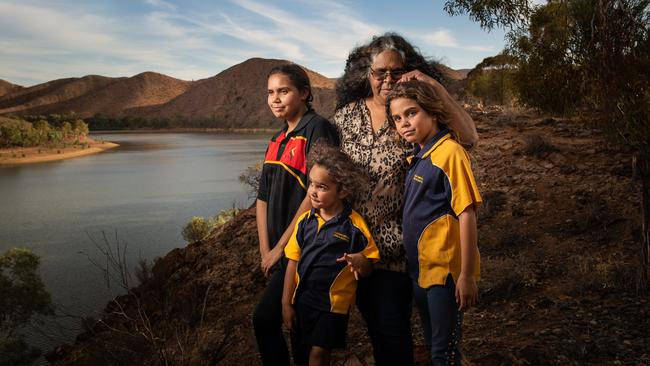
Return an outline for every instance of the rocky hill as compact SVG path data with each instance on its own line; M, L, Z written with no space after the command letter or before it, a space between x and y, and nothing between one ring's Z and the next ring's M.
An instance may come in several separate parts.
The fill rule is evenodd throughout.
M19 85L13 84L4 80L0 80L0 97L1 97L6 94L7 94L23 89L23 87Z
M633 179L630 154L611 144L587 122L549 118L528 113L494 111L472 111L482 140L470 153L484 202L479 212L479 245L481 252L482 276L478 306L465 314L463 344L467 365L650 365L650 297L636 293L640 246L640 184ZM47 356L52 365L102 365L106 364L147 365L175 364L182 365L259 365L250 317L266 281L260 271L254 208L244 211L206 240L174 250L154 264L151 277L125 295L108 304L102 321L83 323L86 331L78 337L75 344L62 346ZM351 316L347 349L334 354L334 365L373 365L371 350L361 318L355 309ZM418 363L426 366L417 317L414 313Z
M7 89L7 94L0 95L0 114L32 115L47 114L65 114L73 112L84 118L98 116L113 118L129 117L147 119L164 119L178 121L179 127L183 127L183 121L207 121L204 127L269 127L277 123L266 105L266 77L270 68L290 61L269 59L253 58L227 69L213 77L192 82L175 79L161 74L147 72L131 77L112 78L93 75L77 78L60 79L18 90L0 82L0 91ZM315 110L326 116L332 116L335 104L334 80L307 69L312 84Z
M84 118L101 116L110 120L102 122L102 128L111 128L111 119L168 120L172 122L164 125L174 127L277 128L277 122L266 105L266 81L268 72L272 67L289 62L285 60L254 58L235 65L212 77L192 82L180 80L152 72L147 72L131 77L113 78L93 75L76 78L55 80L27 88L11 91L0 82L0 114L30 115L49 114L67 114L73 112ZM335 80L306 69L312 83L314 99L313 106L321 114L328 117L333 115L335 104ZM450 91L456 95L462 88L464 75L443 65L440 65ZM118 126L122 128L151 126L126 123ZM5 87L8 92L2 96Z
M41 84L12 93L6 95L0 99L0 113L9 113L22 115L55 114L65 114L73 112L85 118L99 114L110 116L121 116L129 109L139 107L160 105L185 92L191 83L176 79L164 75L151 72L145 72L132 77L111 78L93 75L80 78L61 79Z
M182 116L188 119L212 119L218 121L221 127L233 127L237 128L256 127L270 127L275 125L275 119L267 106L266 97L266 81L269 70L275 66L289 62L284 60L254 58L228 68L214 77L197 81L190 86L187 91L173 100L161 106L130 110L131 114L152 118L173 118L177 116ZM324 116L332 116L335 104L334 82L330 79L312 71L307 70L312 86L314 98L313 104L315 109Z

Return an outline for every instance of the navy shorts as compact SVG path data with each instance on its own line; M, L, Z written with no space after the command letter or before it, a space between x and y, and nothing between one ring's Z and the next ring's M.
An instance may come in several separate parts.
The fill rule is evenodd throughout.
M345 348L347 327L349 316L347 315L329 312L316 309L308 305L301 304L298 302L295 307L297 319L298 337L300 341L309 346L316 346L330 350L336 348Z

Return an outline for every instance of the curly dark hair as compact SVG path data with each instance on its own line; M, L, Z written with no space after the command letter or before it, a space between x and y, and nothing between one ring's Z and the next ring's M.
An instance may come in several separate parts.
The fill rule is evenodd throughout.
M442 81L442 73L431 63L424 58L416 47L412 46L406 39L395 33L389 32L379 36L374 36L370 43L354 48L350 53L346 62L345 70L343 76L339 78L336 84L337 104L337 109L359 99L369 97L372 92L368 77L370 67L376 56L380 53L387 50L393 50L399 53L402 57L407 71L418 70L430 76L438 81Z
M330 178L337 184L339 190L348 193L346 200L351 203L359 194L362 188L369 183L369 179L356 165L349 157L337 147L330 144L322 140L313 144L308 155L307 165L310 170L314 165L318 165L326 169Z
M307 110L313 110L311 103L313 99L312 91L309 77L305 70L297 64L291 63L286 64L282 64L274 67L268 72L267 79L276 74L282 74L287 76L291 81L296 88L300 91L308 91L308 96L306 102Z
M395 124L392 118L390 103L397 98L405 98L413 100L426 112L431 116L435 116L439 124L444 124L445 114L442 102L431 85L425 82L414 80L398 83L388 95L386 98L386 114L391 126L395 128Z

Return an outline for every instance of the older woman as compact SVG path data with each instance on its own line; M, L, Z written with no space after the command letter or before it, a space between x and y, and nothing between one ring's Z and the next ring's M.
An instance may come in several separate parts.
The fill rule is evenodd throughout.
M400 139L388 123L385 108L386 97L397 82L416 79L432 84L446 109L446 122L457 134L462 143L472 145L478 138L473 120L453 99L439 82L441 74L426 61L422 55L402 37L391 32L378 37L374 37L370 43L353 49L348 58L344 74L337 84L338 104L334 119L340 133L342 149L371 177L371 183L355 203L355 209L367 220L380 251L381 261L377 263L373 275L360 281L357 294L357 306L366 321L373 348L376 365L413 365L413 346L410 323L412 304L412 283L406 271L405 254L402 244L401 211L403 200L404 180L407 169L406 156L412 151L412 147Z

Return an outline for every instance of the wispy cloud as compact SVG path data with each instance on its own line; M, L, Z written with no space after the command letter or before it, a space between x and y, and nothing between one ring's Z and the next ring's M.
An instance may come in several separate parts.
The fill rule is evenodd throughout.
M402 33L424 50L469 58L486 57L480 53L494 52L494 47L481 43L477 45L459 41L462 36L445 27L426 33L412 20L400 28L398 19L388 20L380 7L366 8L345 0L335 0L317 4L308 0L297 0L288 5L257 0L230 0L220 2L218 6L202 2L178 2L174 0L141 0L127 5L97 0L69 0L65 2L54 2L43 0L0 0L0 78L23 84L36 83L63 77L81 76L90 73L111 76L127 76L150 70L187 80L209 77L228 67L252 57L281 58L291 60L331 77L340 76L348 54L353 47L390 28Z
M176 6L170 3L163 0L145 0L146 3L155 7L172 10L176 10Z
M422 41L430 45L438 47L457 49L461 49L471 51L486 52L490 52L494 51L494 48L490 47L475 45L464 45L458 42L452 34L450 30L445 29L441 29L431 33L418 36Z

